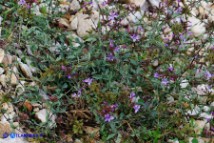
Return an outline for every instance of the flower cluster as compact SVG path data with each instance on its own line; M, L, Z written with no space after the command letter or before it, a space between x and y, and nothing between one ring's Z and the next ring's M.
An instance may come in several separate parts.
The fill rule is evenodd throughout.
M116 110L118 108L118 104L114 104L110 105L106 102L103 103L103 108L101 113L104 117L104 121L107 122L108 122L112 121L115 117L114 118L113 114Z
M133 92L131 92L129 97L132 103L134 103L133 108L135 113L137 113L140 109L141 106L137 104L136 104L140 98L138 97L140 96L135 96L137 95Z

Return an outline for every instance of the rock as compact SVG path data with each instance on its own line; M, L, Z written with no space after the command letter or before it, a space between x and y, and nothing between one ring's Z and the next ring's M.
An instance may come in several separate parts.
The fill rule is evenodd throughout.
M200 112L200 108L196 105L194 109L192 110L188 110L186 114L188 114L190 116L195 116L199 114Z
M55 126L56 123L55 122L56 117L55 114L54 116L52 112L46 109L43 109L39 111L35 114L35 117L41 121L42 123L43 121L43 123L48 121L49 125L49 127L51 127Z
M9 123L7 122L3 122L5 123L0 122L0 138L3 138L3 135L6 133L11 133L12 131L12 129Z
M79 0L72 0L71 4L70 5L70 10L73 11L78 11L81 7L78 1Z
M168 142L169 143L178 143L180 142L176 139L177 140L173 140L169 139Z
M206 120L207 119L211 119L212 117L212 115L204 112L202 113L200 113L199 117L202 118Z
M13 60L15 60L15 57L12 56L8 54L7 53L4 57L3 61L1 62L7 67L12 64Z
M197 120L196 119L195 124L194 130L197 135L201 135L201 133L202 133L205 126L207 122L206 120Z
M139 12L141 11L136 11L138 12L131 13L127 16L127 20L130 22L136 23L137 22L143 17L143 13Z
M21 70L26 77L31 78L32 77L32 73L30 67L26 64L25 64L20 61L19 62L19 66Z
M92 21L95 26L96 28L99 21L99 12L95 10L92 10L92 14L90 16Z
M22 95L25 91L25 89L23 85L22 84L18 84L16 87L15 92L17 96L18 96Z
M207 138L200 137L196 138L198 142L199 143L212 143L214 140L210 138ZM191 141L195 139L193 137L189 137L188 141L190 142L188 143L194 143Z
M78 21L78 25L77 32L78 36L83 37L87 35L88 35L89 32L93 30L94 27L95 29L95 26L90 18L90 16L86 14L80 13L77 14Z
M66 27L64 28L69 28L70 27L69 22L68 20L64 18L60 18L58 22L58 23L61 28Z
M0 75L4 73L4 69L0 67Z
M202 109L203 111L208 112L210 111L210 107L208 106L204 106Z
M199 85L195 88L191 89L194 91L199 95L207 95L209 93L214 94L214 90L209 87L210 86L206 84L202 84L200 85Z
M0 139L0 143L30 143L22 138L17 138L19 137L15 138L8 137L4 139Z
M150 2L152 6L157 7L159 7L159 3L162 1L159 0L149 0L149 2Z
M185 88L189 85L188 80L184 79L186 80L182 80L180 84L181 89L182 88Z
M70 26L71 30L77 30L78 23L78 19L79 18L75 17L71 20Z
M210 105L210 107L214 107L214 103L213 101Z
M189 17L188 19L189 23L188 24L190 25L187 25L191 27L191 32L192 30L193 35L197 37L205 33L206 31L205 24L203 23L198 19L192 16L193 17Z
M5 88L6 84L6 76L7 75L3 74L1 75L0 76L0 82Z
M0 62L1 64L3 60L5 55L5 51L4 50L0 48Z
M134 6L142 7L146 1L147 0L130 0L129 3L136 5Z
M83 143L81 140L77 139L75 139L74 143Z

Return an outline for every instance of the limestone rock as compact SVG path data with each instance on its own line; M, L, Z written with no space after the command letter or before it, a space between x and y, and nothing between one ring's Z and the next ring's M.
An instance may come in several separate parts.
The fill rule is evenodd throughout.
M32 73L30 67L26 64L22 63L19 59L19 66L21 70L26 77L31 78L32 77Z
M46 109L41 109L43 110L38 111L35 115L37 119L38 119L42 122L46 122L50 120L51 121L47 123L50 123L49 126L52 127L56 124L55 121L56 117L55 114L54 116L52 112Z
M205 33L206 31L205 24L198 19L194 17L190 17L188 18L189 24L190 28L191 26L191 30L193 34L193 35L197 37Z
M70 5L70 10L73 11L78 11L81 7L78 1L79 0L72 0L71 4Z
M86 14L80 13L77 14L78 21L78 25L77 32L78 36L82 37L86 36L89 32L93 30L94 27L95 29L95 26L91 19L90 20L90 16Z
M76 17L74 17L71 22L70 25L71 30L77 30L78 24L78 18Z
M0 67L0 75L4 73L4 69Z
M130 0L129 2L135 5L135 6L142 7L146 1L147 0Z
M4 50L0 48L0 62L1 64L3 60L5 55L5 51Z

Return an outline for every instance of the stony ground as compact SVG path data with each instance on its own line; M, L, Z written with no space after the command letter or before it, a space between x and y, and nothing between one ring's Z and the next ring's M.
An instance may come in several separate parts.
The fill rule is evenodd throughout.
M0 135L4 135L4 133L9 133L13 131L17 133L31 133L27 129L23 129L23 125L19 123L20 118L30 118L19 111L18 106L23 106L30 112L34 112L35 114L33 118L42 122L49 122L49 127L56 127L57 114L56 116L43 101L51 99L46 92L39 88L40 97L41 96L43 100L39 103L32 103L26 100L20 105L18 105L14 102L10 102L18 96L22 96L25 92L25 88L31 86L36 86L38 83L35 77L38 73L38 69L31 65L31 61L26 58L25 63L21 60L22 56L22 51L17 50L17 54L9 52L6 49L8 43L3 40L0 40L0 93L1 109L2 111L0 115L1 119L0 126ZM84 37L92 33L88 31L97 32L95 30L100 19L99 8L108 7L103 0L97 3L93 2L90 6L92 10L91 14L86 14L81 8L81 3L77 0L71 1L62 1L60 11L65 12L68 10L75 11L79 11L73 14L67 13L64 17L57 20L57 24L70 32L70 37L75 37L84 42ZM194 108L186 110L186 115L195 118L195 133L200 134L205 131L208 136L198 137L198 142L201 143L209 142L214 143L213 137L214 135L213 128L207 120L214 118L211 112L214 108L214 101L210 97L214 94L214 90L212 84L200 84L192 88L192 91L197 93L200 103L199 105L194 106ZM191 12L193 16L189 16L188 18L181 17L181 19L189 21L190 30L195 37L200 37L200 39L205 39L211 36L213 37L213 33L207 30L207 23L214 23L214 4L211 2L200 1L199 4L202 5L198 8L192 8ZM138 21L140 19L148 12L150 7L159 7L160 1L158 0L131 0L125 5L129 6L140 7L140 10L132 12L120 22L122 26L127 26ZM37 142L39 141L21 138L12 138L9 137L5 138L0 138L0 143L18 143ZM160 35L164 38L172 39L173 34L172 29L167 25ZM84 130L87 134L96 133L99 139L99 127L85 127ZM213 48L214 43L210 43L201 50L199 51L199 55L207 55L206 50ZM189 85L188 80L184 80L180 85L183 90ZM67 142L73 142L77 143L82 142L81 139L71 139L67 138ZM43 5L37 5L34 9L35 15L40 15L39 7ZM214 67L213 63L206 62L203 66L204 68L208 67ZM102 28L102 33L107 33L111 28L107 26ZM173 104L175 101L174 97L169 97L168 102ZM57 44L49 49L57 53ZM189 100L193 98L191 95L187 95L185 100ZM29 56L33 54L29 47L27 50ZM78 47L80 43L73 42L74 47ZM178 143L179 141L168 140L169 143ZM194 49L190 48L188 51L190 56ZM195 76L203 74L199 69ZM189 137L189 143L191 143L194 137ZM206 58L201 58L199 62L204 62ZM152 64L158 65L158 61L156 61ZM115 9L112 6L108 9ZM182 5L182 1L177 3L180 3L178 4ZM148 25L152 21L147 21ZM183 106L189 106L191 105L185 104ZM151 16L156 17L155 13ZM18 45L14 44L14 48ZM23 26L22 28L27 28ZM200 40L198 44L200 45Z

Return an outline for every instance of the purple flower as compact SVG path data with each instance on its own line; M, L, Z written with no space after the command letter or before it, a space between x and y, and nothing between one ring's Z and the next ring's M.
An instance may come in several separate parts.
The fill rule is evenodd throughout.
M209 80L212 78L212 74L208 71L206 71L204 75L205 75L206 79Z
M106 122L109 122L114 119L114 116L113 116L109 114L105 114L105 116L104 117Z
M102 2L101 4L103 7L107 5L107 1Z
M19 0L18 4L21 5L25 5L26 3L26 1L24 0Z
M135 111L136 114L139 110L141 106L139 105L134 105L134 107L133 107Z
M137 95L133 92L131 92L129 98L132 98L136 96Z
M80 97L82 92L81 93L81 89L79 89L77 93L73 93L72 96L73 97Z
M118 104L113 104L112 106L111 104L112 112L115 111L118 106Z
M160 77L159 73L155 72L154 74L154 78L159 78Z
M118 45L114 50L115 52L119 52L120 48Z
M92 78L88 78L82 81L89 84L87 85L91 85L91 84L93 80Z
M165 78L163 80L162 78L161 84L166 85L170 82Z
M64 72L67 68L65 67L67 66L62 65L61 68Z
M140 38L140 36L136 34L134 34L130 36L133 41L134 42L138 41Z
M168 68L168 69L171 73L174 69L174 68L171 64Z
M118 13L116 12L111 12L108 19L111 20L113 20L118 17Z
M67 76L68 79L71 79L71 75L69 73Z
M106 57L107 61L114 61L115 58L111 52L107 57L107 59Z
M109 42L109 45L112 49L114 46L114 41L113 40L109 40L110 44Z

